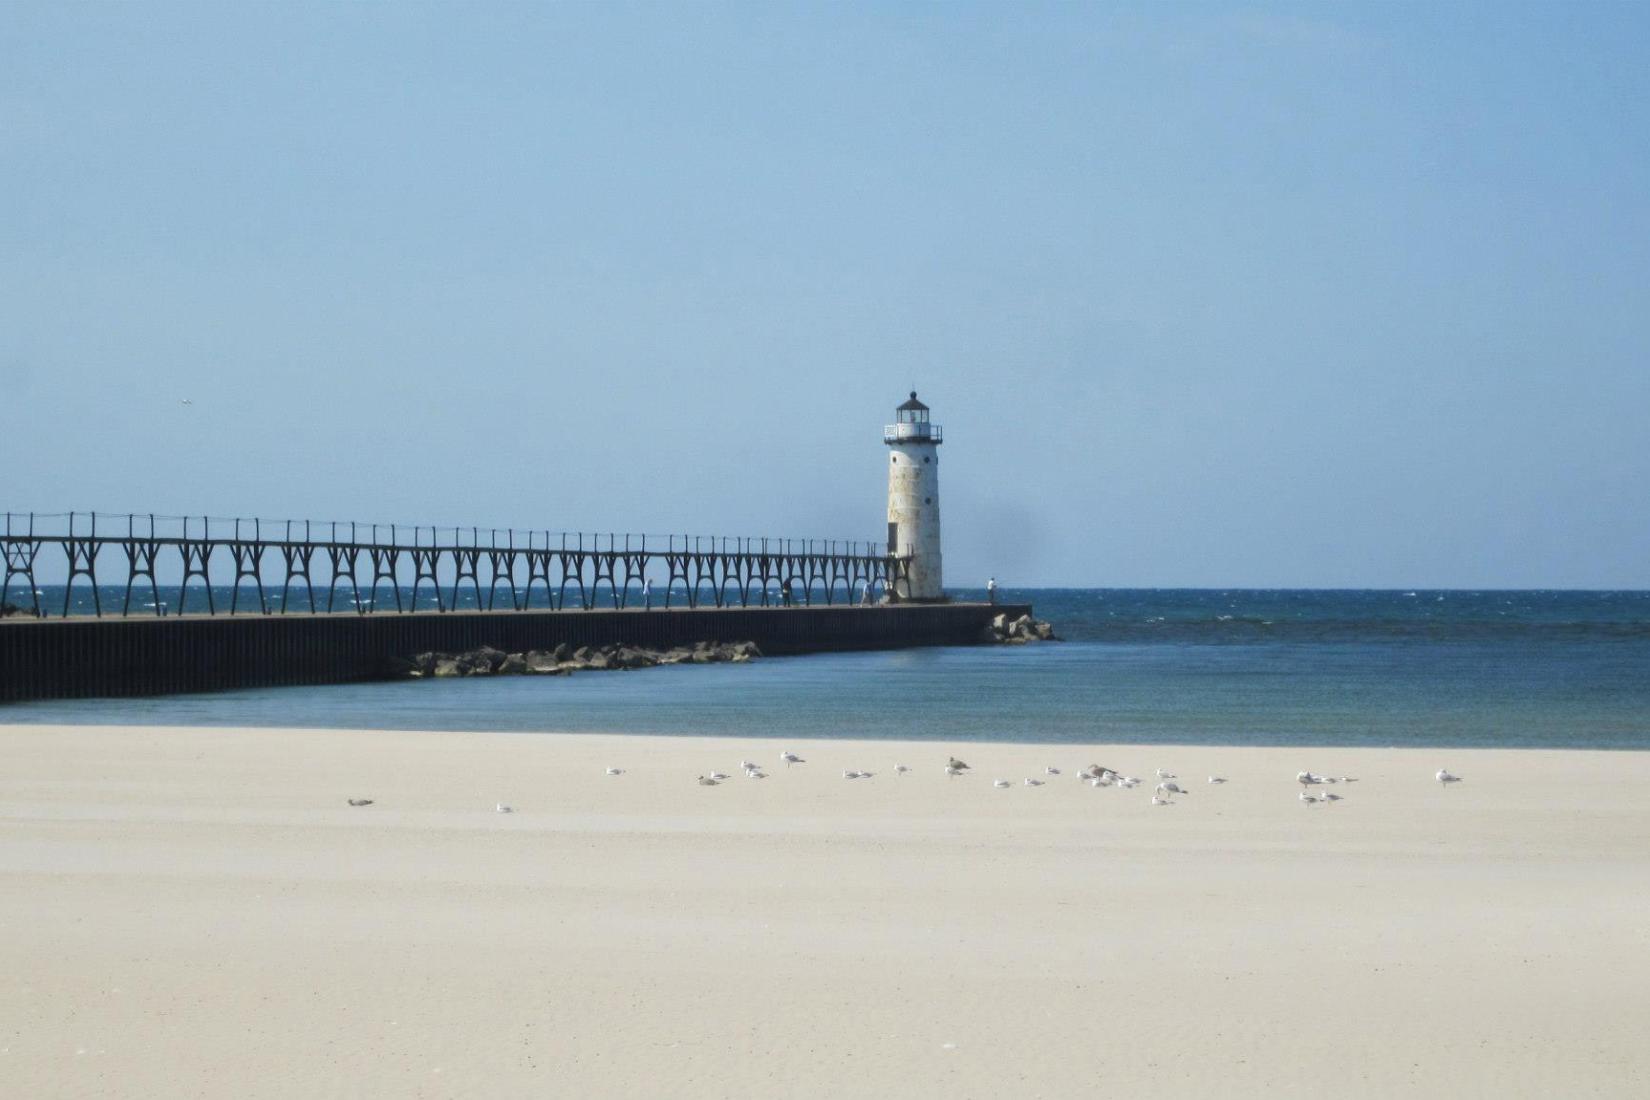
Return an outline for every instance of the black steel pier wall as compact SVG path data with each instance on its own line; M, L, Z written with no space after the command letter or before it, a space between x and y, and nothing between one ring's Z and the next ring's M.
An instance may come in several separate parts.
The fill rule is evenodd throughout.
M385 678L398 659L429 651L456 652L487 645L512 652L572 645L625 644L660 649L701 641L753 641L768 655L974 643L994 615L1030 613L1025 605L946 604L768 608L383 614L21 620L0 621L0 702L45 698L142 695L271 686L337 683Z

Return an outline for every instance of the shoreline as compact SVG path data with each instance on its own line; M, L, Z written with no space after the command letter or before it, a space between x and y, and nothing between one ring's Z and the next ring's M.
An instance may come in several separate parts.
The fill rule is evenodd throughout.
M1138 1095L1577 1096L1637 1095L1650 1080L1644 911L1650 911L1650 809L1632 793L1650 777L1650 754L1597 750L1065 745L730 738L642 735L5 725L8 765L0 784L0 988L0 1072L29 1095L314 1094L469 1096L516 1086L559 1095L1077 1096L1124 1086ZM1332 806L1299 803L1298 770L1358 777ZM1143 778L1134 791L1087 788L1072 773L1093 761ZM1168 807L1149 804L1157 766L1178 772L1189 793ZM949 752L969 761L975 774L950 780L940 770ZM745 756L769 766L767 780L745 780L736 767ZM735 776L715 789L694 782L714 767ZM1431 776L1443 766L1465 779L1445 790ZM777 755L788 746L810 761L786 770ZM843 780L841 768L873 769L871 780Z

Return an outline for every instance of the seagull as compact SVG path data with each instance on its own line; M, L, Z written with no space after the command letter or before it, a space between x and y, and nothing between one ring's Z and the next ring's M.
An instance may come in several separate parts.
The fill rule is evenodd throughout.
M1174 804L1169 800L1158 796L1155 793L1152 798L1152 805L1157 806L1170 805Z
M506 814L513 813L513 808L510 806L501 802L497 802L495 808L495 812L502 814Z
M1319 797L1309 794L1304 788L1299 795L1300 802L1311 804L1320 801Z
M1208 784L1223 784L1228 781L1223 777L1211 775L1208 778Z
M970 766L954 757L950 757L948 761L948 767L960 771L970 770Z
M347 800L349 805L355 807L362 807L372 805L375 800L369 799L361 799L351 798Z
M1092 787L1097 789L1108 784L1100 776L1090 776L1085 781Z
M1166 781L1157 785L1156 792L1159 794L1179 794L1183 795L1187 793L1174 782L1170 781Z
M895 767L896 774L902 775L906 773L910 770L909 767L903 764L896 764Z
M780 757L787 767L793 764L807 762L797 754L787 751L780 754Z
M1456 776L1444 769L1440 769L1436 774L1435 778L1439 783L1447 785L1451 783L1460 782L1462 777Z
M1118 786L1127 789L1131 789L1136 786L1142 781L1135 777L1122 777L1117 780Z
M702 786L713 786L718 785L718 780L701 775L697 779L698 784Z
M746 760L742 760L740 765L742 769L748 772L753 771L760 770L761 765Z
M747 778L754 779L763 779L767 778L767 774L760 770L754 769L746 771Z
M192 399L185 397L180 400L180 404L184 406L192 406L193 402Z
M1330 792L1326 792L1319 797L1319 800L1325 802L1330 802L1342 800L1342 796Z
M624 769L611 766L606 768L606 775L615 776L623 774Z
M719 782L730 778L726 773L722 773L718 771L715 771L710 774L711 779Z
M1005 789L1011 786L1009 781L1005 779L999 778L994 780L993 785L996 788L1001 788Z
M1297 774L1297 781L1303 786L1319 784L1323 783L1323 777L1314 774L1308 771L1303 771Z
M1043 781L1028 777L1023 780L1025 786L1032 787L1044 785Z
M857 770L849 770L845 769L842 774L845 779L856 779L861 777L861 773Z
M1170 773L1160 768L1157 771L1157 775L1160 780L1165 780L1179 778L1174 773Z
M962 770L949 763L945 768L945 772L949 777L954 777L962 774Z
M1045 774L1052 776L1056 776L1061 774L1061 770L1057 767L1051 766L1045 766Z

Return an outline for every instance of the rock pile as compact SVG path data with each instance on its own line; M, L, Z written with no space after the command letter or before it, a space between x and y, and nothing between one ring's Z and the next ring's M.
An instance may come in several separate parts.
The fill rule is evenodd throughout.
M1024 644L1035 641L1060 641L1049 622L1034 619L1030 614L1023 614L1011 621L1006 613L997 616L981 631L980 642L987 644Z
M662 651L624 645L584 646L575 648L563 642L552 650L533 650L522 653L509 653L487 646L457 654L425 652L403 662L402 674L409 678L439 678L500 675L562 675L584 670L625 670L683 663L744 663L762 655L754 642L718 643L703 641Z

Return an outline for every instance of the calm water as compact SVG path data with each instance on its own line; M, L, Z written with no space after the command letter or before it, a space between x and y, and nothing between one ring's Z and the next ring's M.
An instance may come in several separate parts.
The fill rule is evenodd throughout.
M1307 744L1650 748L1650 592L1422 592L1039 590L1004 594L1031 600L1069 642L1012 648L977 647L766 659L749 665L672 667L628 673L275 689L141 700L60 701L0 707L0 722L97 722L536 731L561 730L733 735L791 740L810 737L1098 741L1274 745Z

